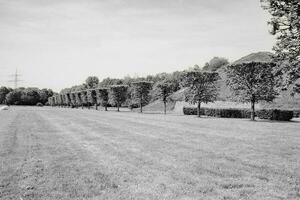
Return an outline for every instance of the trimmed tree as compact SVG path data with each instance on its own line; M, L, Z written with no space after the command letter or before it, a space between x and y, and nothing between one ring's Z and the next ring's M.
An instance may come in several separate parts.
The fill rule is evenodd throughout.
M278 94L275 89L276 84L276 80L274 74L272 73L276 65L276 64L272 63L267 63L253 62L249 63L245 63L234 65L227 66L225 71L227 76L227 84L233 92L240 102L251 102L251 120L255 120L255 103L261 101L265 101L269 102L274 100L274 99Z
M189 102L193 104L197 104L197 116L200 117L200 111L201 103L204 103L213 102L216 100L218 93L218 89L216 85L216 81L219 79L218 73L212 72L190 71L189 71L185 73L185 76L183 84L186 88L185 93L185 101Z
M109 99L109 92L108 94L109 89L107 88L98 88L97 90L96 88L97 97L99 104L105 108L105 111L107 111L107 107Z
M156 89L157 87L157 92L158 92L157 94L159 98L163 101L164 105L164 114L166 114L166 108L167 104L168 96L172 94L174 89L174 85L169 81L167 80L163 80L165 81L158 82L155 86Z
M142 114L142 109L143 105L147 104L149 101L149 95L150 91L152 88L152 82L144 81L140 81L138 82L133 82L132 85L133 90L132 91L132 100L138 102L140 106L140 111Z
M127 91L128 87L127 85L112 85L111 87L110 85L109 100L111 103L112 104L116 105L118 113L119 111L119 107L125 102L126 98Z
M96 91L94 89L91 89L87 90L87 98L88 104L95 105L95 109L98 110L97 98Z

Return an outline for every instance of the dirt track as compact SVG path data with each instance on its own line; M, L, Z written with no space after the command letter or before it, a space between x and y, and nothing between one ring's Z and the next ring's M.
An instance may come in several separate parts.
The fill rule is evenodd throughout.
M121 113L90 110L49 108L17 107L0 113L0 199L47 199L51 200L60 199L300 199L300 121L287 123L251 122L247 120L206 118L198 119L192 116L181 116L153 114L142 114L125 112Z

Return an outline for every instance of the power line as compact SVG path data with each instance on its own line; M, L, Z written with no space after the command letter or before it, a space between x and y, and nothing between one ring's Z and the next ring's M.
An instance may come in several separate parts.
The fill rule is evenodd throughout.
M22 81L21 79L20 81L19 77L22 75L18 73L17 70L17 68L15 74L9 75L12 77L14 77L14 79L7 81L9 82L13 82L14 83L14 87L15 89L18 88L18 83Z

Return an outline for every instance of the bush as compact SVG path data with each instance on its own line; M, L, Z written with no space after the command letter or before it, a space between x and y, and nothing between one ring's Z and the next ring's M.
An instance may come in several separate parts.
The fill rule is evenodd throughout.
M281 121L288 121L293 118L294 112L290 110L284 110L272 109L268 110L262 109L264 110L258 110L256 113L259 118L262 119L276 120Z
M197 108L191 107L184 107L183 110L184 115L197 115ZM200 114L203 115L204 115L204 110L202 107L200 110Z
M43 104L39 102L35 105L41 107L43 106Z
M200 110L200 114L203 115L215 117L228 118L250 118L251 113L250 110L246 109L224 109L206 108L201 108ZM197 115L197 108L191 107L184 107L183 109L183 113L186 115Z
M212 116L212 117L231 118L250 118L252 112L248 109L229 109L201 108L200 111L201 115ZM297 117L298 116L299 117L300 110L296 110L292 111L290 110L286 110L270 109L268 110L265 109L261 110L257 110L255 114L258 118L263 119L275 120L282 121L288 121L293 118L293 116ZM197 115L197 108L193 107L184 107L182 112L186 115Z

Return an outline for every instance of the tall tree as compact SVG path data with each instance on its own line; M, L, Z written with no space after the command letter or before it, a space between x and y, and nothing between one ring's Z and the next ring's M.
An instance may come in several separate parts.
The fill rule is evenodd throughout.
M280 82L283 89L287 89L290 85L294 86L294 92L299 93L300 89L299 79L300 77L300 4L299 0L261 0L263 8L267 10L272 16L270 23L272 30L269 32L277 37L277 42L274 48L276 54L275 61L280 62L276 70L278 75L281 75L282 78Z
M234 65L227 66L225 71L227 76L227 84L236 96L240 102L251 102L251 120L255 120L255 103L261 101L265 101L270 102L276 97L277 93L275 89L276 82L276 78L272 72L276 64L272 63L266 63L253 62L249 63L245 63Z
M111 87L110 85L109 99L111 103L117 106L117 110L119 113L119 108L126 99L126 97L128 86L126 85L112 85Z
M87 88L91 89L92 88L96 88L98 86L99 82L99 81L98 77L94 76L90 76L86 79L85 83L86 81Z
M164 105L164 114L166 114L166 110L167 100L168 96L172 94L174 89L174 85L172 84L173 83L167 80L163 80L165 81L158 82L155 86L155 88L157 88L158 93L157 93L159 98L163 101Z
M142 113L143 110L142 109L143 105L147 104L149 101L149 93L152 88L152 84L154 83L147 81L141 81L137 82L133 82L132 85L133 90L132 91L132 95L133 101L137 101L139 103L140 107L140 112Z
M185 92L185 97L186 101L191 103L193 104L197 103L197 114L199 118L200 116L200 111L201 103L206 103L215 101L217 97L218 91L218 89L216 85L216 82L219 78L218 73L212 72L191 71L187 71L189 72L186 72L185 77L183 84L187 88Z

